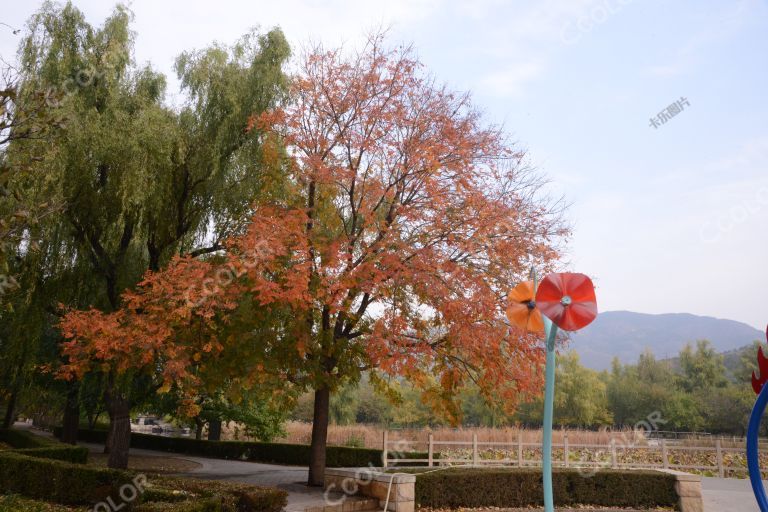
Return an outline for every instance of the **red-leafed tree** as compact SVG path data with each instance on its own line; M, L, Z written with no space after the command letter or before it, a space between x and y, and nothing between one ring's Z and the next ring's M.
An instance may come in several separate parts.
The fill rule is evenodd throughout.
M315 397L309 484L318 486L323 480L330 394L343 383L368 370L378 385L403 377L423 390L423 398L449 417L458 419L457 392L470 380L478 384L486 397L512 404L538 390L542 353L538 338L510 330L502 319L507 289L525 276L532 257L544 269L556 259L558 243L566 233L556 207L539 197L540 179L523 163L523 154L510 145L500 128L486 125L466 95L455 95L429 78L408 48L386 49L382 36L376 36L355 56L317 48L303 57L292 87L292 103L251 119L291 178L293 196L283 204L259 206L246 234L229 241L225 261L206 271L210 277L183 276L178 265L192 265L181 259L151 279L168 283L154 305L172 310L180 297L188 297L186 310L205 310L231 327L239 326L238 347L251 346L251 382L271 376L314 390ZM196 314L175 321L158 314L140 328L148 333L171 333L180 340ZM93 336L78 332L79 327L70 329L72 358L77 344L91 345ZM148 315L143 306L136 304L129 316ZM228 342L219 340L218 348L227 353ZM169 283L182 283L195 290L191 292ZM259 329L245 329L254 321Z
M522 164L523 155L509 145L500 128L486 125L466 95L456 95L427 77L409 48L386 49L381 36L374 36L360 53L347 58L342 51L317 49L304 56L292 89L293 104L254 118L255 127L278 134L291 155L287 165L301 197L300 209L306 216L306 289L310 300L301 304L306 342L301 348L315 395L309 484L321 484L323 479L330 393L346 378L356 378L362 370L375 370L379 376L406 378L425 389L425 398L455 418L459 412L451 400L467 378L478 382L487 395L512 402L535 388L541 353L536 339L509 332L502 320L507 288L522 277L530 257L546 264L556 258L556 239L565 234L556 211L535 199L536 179Z
M66 362L55 369L57 377L64 380L81 379L88 373L100 372L108 384L107 389L124 389L126 382L144 378L159 393L174 391L178 399L180 416L192 419L199 413L199 397L222 391L237 402L247 390L260 387L266 392L260 395L266 401L286 397L285 371L262 371L274 345L263 341L277 339L270 327L274 327L280 305L307 300L300 296L292 298L294 292L291 285L282 290L279 282L263 284L264 280L285 270L292 262L294 253L305 254L302 237L293 236L298 227L283 216L278 223L266 226L260 221L253 221L246 235L228 242L229 257L202 261L189 256L175 257L164 271L148 273L135 289L124 292L121 297L122 307L114 312L105 313L96 309L67 311L59 325L63 336L62 351ZM128 444L115 443L109 454L110 465L127 460ZM276 307L253 311L249 288L256 286L262 291L261 300ZM124 399L115 429L127 428L130 432L128 400ZM256 241L251 235L257 230L268 233L267 238ZM276 213L266 213L261 219L276 219ZM225 291L220 287L223 283L230 285ZM247 275L249 287L242 285ZM304 218L293 214L299 223Z

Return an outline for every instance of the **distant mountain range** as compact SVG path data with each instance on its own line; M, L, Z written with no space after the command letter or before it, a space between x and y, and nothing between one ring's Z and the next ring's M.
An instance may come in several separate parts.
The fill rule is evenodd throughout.
M674 358L687 343L702 339L708 339L719 353L735 350L751 344L755 340L765 341L765 333L742 322L683 313L669 314L647 314L624 311L600 312L596 320L586 328L573 334L569 348L573 349L579 354L583 365L597 370L610 369L612 359L616 355L623 364L636 363L639 355L649 347L658 359Z

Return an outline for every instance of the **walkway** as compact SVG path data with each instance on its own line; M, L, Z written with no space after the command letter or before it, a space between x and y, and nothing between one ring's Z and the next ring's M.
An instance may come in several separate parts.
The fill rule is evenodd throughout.
M748 479L731 479L711 478L705 477L701 479L704 498L704 512L760 512L757 505Z
M190 477L211 480L218 480L281 488L289 493L286 512L300 512L309 507L324 506L323 490L307 486L308 468L232 460L217 459L132 448L129 453L137 455L171 458L186 460L197 463L201 466L178 476ZM103 445L88 443L78 443L89 448L92 452L99 453L103 452Z

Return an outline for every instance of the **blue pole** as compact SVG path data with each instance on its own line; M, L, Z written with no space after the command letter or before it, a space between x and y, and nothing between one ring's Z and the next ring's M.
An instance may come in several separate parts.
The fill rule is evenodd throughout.
M762 388L752 411L748 425L747 442L747 458L749 474L751 485L761 511L762 512L768 512L768 501L762 481L759 462L758 441L758 436L761 419L768 404L768 384L762 386Z
M547 317L543 316L545 326L546 348L545 393L544 413L543 436L543 483L545 512L554 512L553 494L552 485L552 435L553 407L555 383L555 367L556 363L555 352L555 339L557 332L557 326L552 323Z

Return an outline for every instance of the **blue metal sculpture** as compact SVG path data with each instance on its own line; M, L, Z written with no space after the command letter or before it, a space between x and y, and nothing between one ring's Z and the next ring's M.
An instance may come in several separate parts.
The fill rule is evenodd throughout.
M524 330L541 331L542 323L546 342L545 392L543 429L543 460L542 465L545 512L554 512L554 506L552 486L552 432L556 358L555 345L558 327L564 330L574 331L584 327L593 321L597 315L597 308L594 287L590 279L585 274L567 273L558 273L547 275L539 285L536 273L532 271L533 280L518 284L509 294L510 304L506 313L512 325Z
M759 460L759 440L758 436L762 417L768 404L768 386L764 386L768 378L768 360L763 353L762 348L759 348L757 357L760 375L759 379L753 371L752 378L752 387L758 396L750 417L748 426L746 450L747 454L747 463L751 485L761 512L768 512L768 499L763 485ZM768 339L768 328L765 335Z

